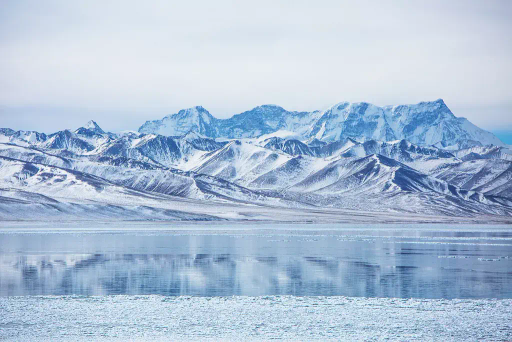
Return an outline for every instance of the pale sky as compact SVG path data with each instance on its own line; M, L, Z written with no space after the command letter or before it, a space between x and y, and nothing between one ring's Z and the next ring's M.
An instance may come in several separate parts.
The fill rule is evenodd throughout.
M216 117L225 118L262 104L278 104L289 110L320 110L341 101L366 101L377 105L404 104L443 98L456 116L463 116L482 128L490 130L512 131L512 1L290 1L142 1L0 0L0 127L51 132L66 128L75 128L94 118L104 129L112 131L136 129L147 120L155 120L189 106L202 105Z

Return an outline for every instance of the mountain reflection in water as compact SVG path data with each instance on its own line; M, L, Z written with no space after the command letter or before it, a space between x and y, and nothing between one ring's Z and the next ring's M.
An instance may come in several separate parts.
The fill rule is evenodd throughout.
M89 295L144 294L209 296L254 295L334 295L376 297L460 298L512 298L512 237L507 233L474 235L449 232L445 233L385 235L381 232L360 234L331 232L331 234L297 234L293 235L273 234L218 235L198 234L149 234L2 234L2 248L0 252L0 295Z

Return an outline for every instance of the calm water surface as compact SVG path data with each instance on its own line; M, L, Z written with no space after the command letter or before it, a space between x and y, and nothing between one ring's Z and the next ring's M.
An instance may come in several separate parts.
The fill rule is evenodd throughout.
M50 227L0 227L0 296L35 295L66 295L145 294L211 296L252 295L331 295L375 297L456 298L512 298L512 226L405 226L293 225L268 226L256 225L169 226L163 225L130 226L72 227L68 229L54 229Z

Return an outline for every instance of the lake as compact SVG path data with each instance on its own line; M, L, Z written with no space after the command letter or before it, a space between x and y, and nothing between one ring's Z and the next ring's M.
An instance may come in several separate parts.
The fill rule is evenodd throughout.
M508 226L387 225L326 225L304 224L291 225L253 224L165 224L159 223L75 224L65 227L49 223L33 225L13 223L0 229L0 296L51 295L97 295L236 296L288 295L450 299L455 298L512 298L512 229Z

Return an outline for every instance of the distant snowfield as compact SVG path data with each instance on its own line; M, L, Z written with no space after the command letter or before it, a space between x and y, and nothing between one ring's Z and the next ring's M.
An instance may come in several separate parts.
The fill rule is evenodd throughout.
M462 340L512 340L510 321L512 314L512 300L443 300L340 297L304 297L282 296L244 297L170 297L150 295L146 296L109 296L87 297L69 296L21 297L0 297L0 339L18 341L51 340L174 340L251 340L274 339L309 340L369 340L380 339L403 340L435 340L439 341Z

